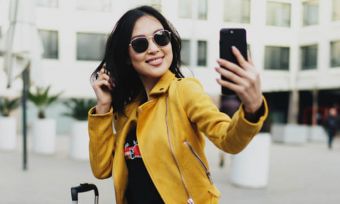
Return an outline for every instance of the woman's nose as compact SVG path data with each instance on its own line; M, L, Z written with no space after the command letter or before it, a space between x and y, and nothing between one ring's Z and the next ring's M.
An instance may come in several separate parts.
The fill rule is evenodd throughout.
M151 39L149 39L149 42L148 53L154 53L159 51L159 46Z

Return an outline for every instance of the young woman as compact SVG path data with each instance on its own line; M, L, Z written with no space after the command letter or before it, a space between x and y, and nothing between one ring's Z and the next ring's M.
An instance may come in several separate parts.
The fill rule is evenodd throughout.
M128 11L118 21L108 39L104 59L92 75L92 86L97 97L97 105L89 111L90 161L93 173L97 178L104 179L112 176L114 181L116 204L126 203L130 204L187 203L217 203L220 193L214 185L211 179L207 160L204 151L205 137L212 141L216 146L226 152L234 154L240 152L260 129L267 115L267 107L261 92L259 75L251 61L244 60L236 48L232 49L242 67L224 60L218 60L216 71L232 82L217 80L219 84L236 92L242 102L239 110L232 119L225 114L220 112L204 91L199 81L193 78L184 78L180 70L180 56L181 42L178 33L160 13L151 7L143 6ZM221 69L223 65L227 70Z

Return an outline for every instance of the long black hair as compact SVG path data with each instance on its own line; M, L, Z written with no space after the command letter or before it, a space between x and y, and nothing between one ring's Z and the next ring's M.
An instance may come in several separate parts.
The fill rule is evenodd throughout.
M171 32L171 43L173 55L173 59L169 69L178 78L184 78L184 75L180 72L181 58L180 54L181 46L181 42L179 34L169 21L159 12L155 9L149 6L141 6L127 11L117 22L106 43L106 47L104 57L100 64L92 74L91 79L95 78L96 73L105 66L105 69L110 72L111 78L116 85L111 92L112 98L112 108L120 114L124 114L125 106L135 99L140 94L146 95L143 85L138 74L132 66L129 55L128 49L135 23L140 17L148 15L152 16L158 20L162 25L164 29Z

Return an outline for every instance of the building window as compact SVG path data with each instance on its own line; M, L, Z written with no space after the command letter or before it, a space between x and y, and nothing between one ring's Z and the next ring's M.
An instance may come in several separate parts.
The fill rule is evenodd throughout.
M302 46L301 49L301 69L304 70L308 70L315 69L317 68L317 64L318 46L316 45L309 45L307 46Z
M268 2L267 5L267 12L266 10L267 15L266 19L267 25L272 26L290 27L291 21L291 5L288 3L272 2Z
M40 7L56 8L58 7L58 0L36 0L36 5Z
M246 23L250 23L250 0L224 0L224 21L227 22Z
M106 40L106 35L104 34L84 33L77 33L77 60L81 60L96 61L102 60L103 56L104 56Z
M191 53L190 55L191 45L190 40L182 40L181 58L182 64L186 66L189 66L190 64L190 59L191 61L190 57Z
M197 7L198 5L198 19L202 20L206 20L207 19L208 5L207 0L198 0Z
M206 0L182 0L178 1L178 14L179 18L188 19L197 18L195 19L205 20L207 19L208 5L208 1Z
M317 0L311 0L303 2L303 25L305 26L314 25L318 24L319 12L319 1Z
M264 68L268 70L289 70L289 47L282 47L266 46L265 49L265 66Z
M58 31L44 30L39 30L39 32L42 42L44 50L43 54L43 58L50 59L57 59L59 58L58 39Z
M197 65L200 66L206 66L207 64L207 41L198 41L197 44Z
M86 10L97 11L110 12L111 10L111 0L95 0L97 1L91 0L78 0L76 1L77 9L80 10Z
M340 0L333 0L333 2L332 9L333 9L332 13L333 13L332 17L333 21L339 21L340 19Z
M161 0L150 0L149 5L151 6L160 12L162 11L162 9Z
M335 41L331 42L331 67L340 67L340 40L339 41Z
M179 6L178 10L179 14L179 18L192 18L192 0L181 0L179 1L178 2L178 6Z

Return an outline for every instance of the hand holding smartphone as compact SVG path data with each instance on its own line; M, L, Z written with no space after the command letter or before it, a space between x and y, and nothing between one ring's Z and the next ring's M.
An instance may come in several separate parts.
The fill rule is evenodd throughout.
M220 42L219 40L220 46L220 58L227 60L231 62L239 65L239 64L237 60L232 51L232 46L235 46L241 53L243 57L247 60L247 45L246 34L246 30L242 28L222 28L220 31ZM233 91L226 88L225 89L222 85L222 94L225 95L236 95ZM229 80L222 76L223 81L224 80Z

